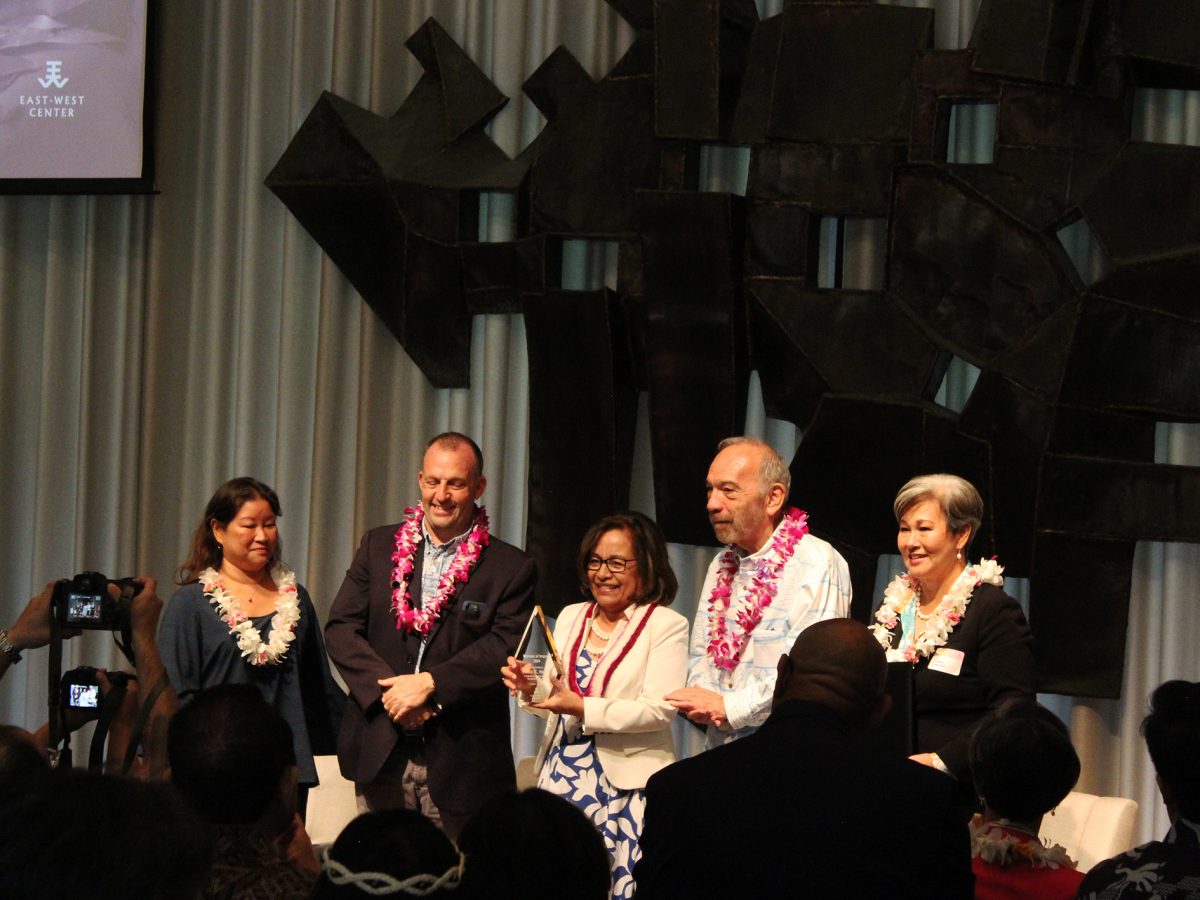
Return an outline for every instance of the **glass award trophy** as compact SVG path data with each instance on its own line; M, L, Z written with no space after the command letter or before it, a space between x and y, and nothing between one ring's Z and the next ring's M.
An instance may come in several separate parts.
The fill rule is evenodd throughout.
M548 667L552 667L553 674L561 680L564 670L543 611L540 605L535 605L514 655L520 661L532 665L535 683L531 703L540 703L549 695L551 687Z

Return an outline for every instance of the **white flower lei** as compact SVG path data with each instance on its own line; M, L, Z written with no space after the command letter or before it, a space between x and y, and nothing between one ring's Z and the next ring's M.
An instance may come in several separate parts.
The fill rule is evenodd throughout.
M985 825L970 824L972 856L981 858L985 862L1004 867L1022 862L1032 867L1075 869L1076 865L1062 846L1051 843L1044 844L1038 836L1029 834L1004 818ZM1012 829L1020 833L1011 833L1006 829Z
M227 591L219 574L210 567L200 573L199 579L206 597L216 610L218 615L229 627L229 633L234 635L242 656L251 665L280 664L286 655L291 643L295 638L295 628L300 619L300 612L295 573L276 563L271 572L271 577L277 586L278 594L268 639L264 642L259 631L244 611L238 598Z
M1003 586L1002 568L993 558L966 567L955 580L931 615L922 634L899 651L907 661L915 664L921 657L929 656L936 648L945 644L950 634L964 615L975 588L982 583ZM916 579L904 572L893 580L884 591L884 600L875 614L876 624L870 628L884 650L891 650L892 631L896 628L900 616L910 603L920 604L920 586Z

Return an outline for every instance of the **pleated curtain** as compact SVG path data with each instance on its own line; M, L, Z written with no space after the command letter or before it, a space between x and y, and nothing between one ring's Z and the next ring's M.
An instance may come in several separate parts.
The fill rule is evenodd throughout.
M489 482L486 498L495 534L522 545L527 504L528 378L524 328L520 316L477 316L473 326L470 389L434 389L356 292L262 182L324 89L384 116L395 112L422 73L403 43L430 15L435 17L511 101L488 129L499 146L514 156L535 137L544 123L520 85L558 45L565 44L595 78L602 77L632 41L632 29L600 0L175 0L158 4L157 196L0 196L0 493L7 505L0 522L1 626L48 580L91 568L113 576L151 573L165 600L209 494L227 478L248 473L275 486L284 507L280 527L285 557L325 614L364 529L397 519L417 497L415 479L426 438L451 427L474 435L485 449ZM1164 834L1166 817L1137 728L1150 690L1165 678L1199 679L1200 610L1194 591L1200 564L1196 546L1145 544L1138 546L1124 692L1119 702L1043 697L1070 725L1085 766L1079 789L1133 797L1141 804L1137 839ZM0 720L36 728L46 718L46 651L34 651L0 683ZM1174 142L1196 140L1200 116L1191 95L1159 91L1142 103L1139 127ZM881 278L883 223L863 222L847 227L846 282L866 287ZM615 282L613 248L579 242L565 253L564 285L582 287ZM932 5L939 48L966 46L979 0L946 0ZM712 549L675 546L671 548L681 585L678 609L690 618ZM752 377L746 431L764 436L789 458L802 437L793 425L765 418L757 379ZM1159 461L1200 465L1200 435L1192 425L1162 425ZM106 635L91 633L67 642L66 664L118 665L119 656ZM632 491L635 506L653 515L645 400L643 396ZM733 150L708 157L705 187L732 190L744 175L746 151ZM497 241L511 235L511 203L485 196L480 237ZM542 720L515 715L514 752L532 753ZM945 387L941 402L961 402L972 376L966 370ZM692 728L676 726L682 752L697 747ZM961 152L971 154L971 123L963 122L958 136ZM759 0L760 16L777 13L783 2ZM883 560L880 583L897 564Z

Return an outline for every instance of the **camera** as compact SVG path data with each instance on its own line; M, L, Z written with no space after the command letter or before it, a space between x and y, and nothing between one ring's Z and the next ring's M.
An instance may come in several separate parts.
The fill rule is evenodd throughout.
M99 712L102 700L96 667L82 666L63 674L60 690L60 701L63 709L94 710ZM113 671L108 674L109 682L115 687L127 685L130 675L120 671Z
M109 579L98 572L82 572L71 579L58 582L55 587L52 599L54 614L60 626L65 629L119 630L128 626L132 596L139 588L133 578ZM108 594L108 587L111 583L121 587L121 596L115 599Z

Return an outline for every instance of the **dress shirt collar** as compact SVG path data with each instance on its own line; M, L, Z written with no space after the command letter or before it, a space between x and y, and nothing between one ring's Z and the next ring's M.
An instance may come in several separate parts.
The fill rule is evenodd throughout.
M739 563L749 560L757 561L764 558L771 552L775 539L779 533L780 529L784 523L786 516L780 518L780 521L776 527L768 538L760 548L753 553L749 553L738 545L727 545L728 549L732 550Z
M465 541L474 526L472 525L465 531L459 535L447 541L443 542L439 545L434 539L428 527L427 520L423 519L421 525L425 545L431 550L438 552L448 552L455 551L460 544Z

